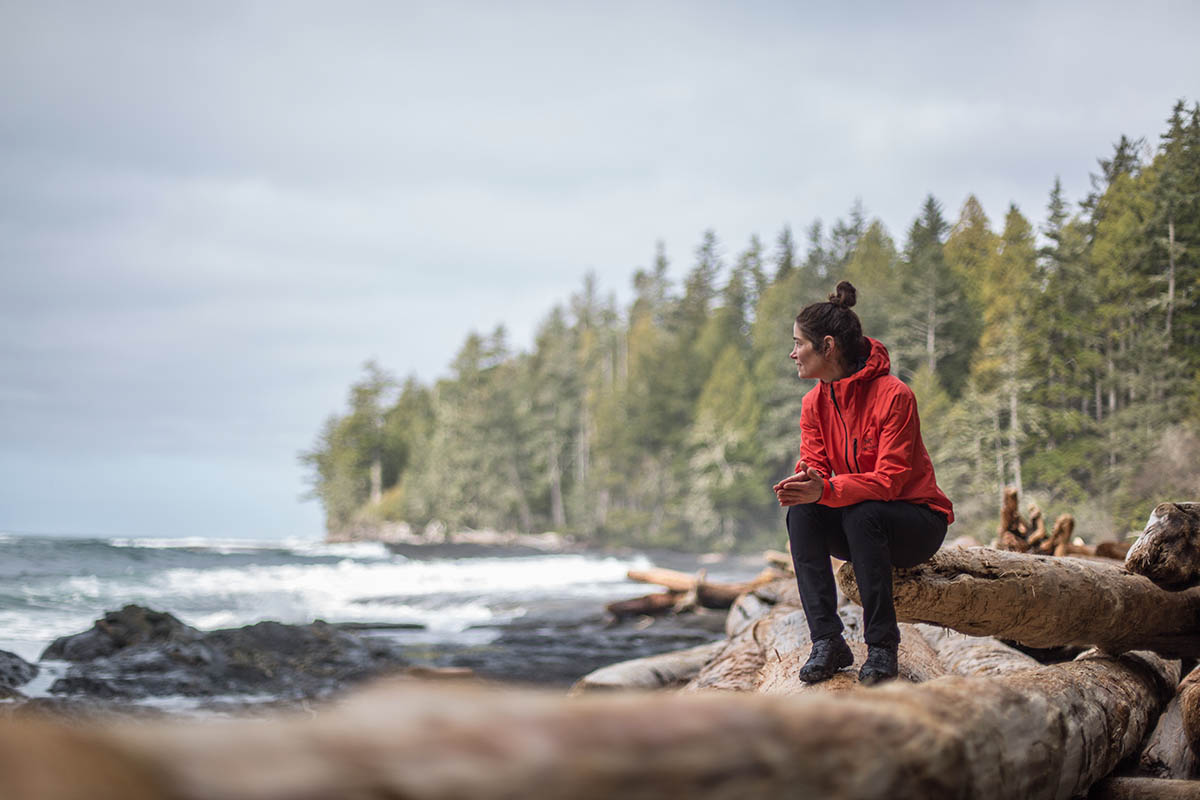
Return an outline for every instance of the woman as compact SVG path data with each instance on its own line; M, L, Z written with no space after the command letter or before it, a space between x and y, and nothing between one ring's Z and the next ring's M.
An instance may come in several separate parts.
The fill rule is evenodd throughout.
M787 525L798 586L813 642L811 655L798 676L807 683L821 681L853 663L853 654L843 639L830 555L852 562L864 609L864 636L869 653L859 673L860 683L871 684L896 676L899 633L892 597L892 567L912 567L930 558L939 547L954 516L951 503L936 484L933 467L922 440L914 395L905 384L891 374L887 350L880 342L863 336L860 322L854 311L856 289L842 280L827 302L807 305L796 318L792 353L799 377L819 381L803 398L801 418L801 457L794 474L773 487L782 506L788 506Z

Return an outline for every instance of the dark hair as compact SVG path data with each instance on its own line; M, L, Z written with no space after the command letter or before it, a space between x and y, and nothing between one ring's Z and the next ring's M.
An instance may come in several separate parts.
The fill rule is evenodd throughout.
M833 336L847 365L852 368L869 354L869 345L863 336L861 322L851 309L856 303L858 293L852 284L845 280L838 282L834 294L829 295L829 301L814 303L805 307L795 319L801 333L815 345L819 345L825 336Z

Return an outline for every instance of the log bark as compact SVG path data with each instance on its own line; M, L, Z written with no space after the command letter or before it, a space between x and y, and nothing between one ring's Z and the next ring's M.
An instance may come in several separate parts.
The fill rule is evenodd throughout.
M1200 503L1162 503L1154 509L1143 532L1125 555L1125 565L1130 571L1147 577L1161 587L1174 590L1200 585Z
M1139 777L1112 777L1098 782L1088 795L1088 800L1200 800L1200 783L1195 781L1158 779Z
M1200 758L1200 666L1190 672L1182 681L1179 688L1178 697L1184 732L1193 753Z
M967 634L993 636L1039 649L1069 645L1098 646L1110 653L1146 648L1171 658L1200 656L1200 589L1171 593L1111 562L1008 553L983 547L944 549L916 568L895 571L893 589L898 617L907 622L924 622L950 627ZM838 571L838 583L852 600L859 602L852 569L844 567Z
M572 694L601 690L629 689L652 690L672 687L690 680L726 646L724 640L682 650L665 653L618 663L595 670L577 681L571 689Z
M1139 758L1138 772L1141 776L1165 779L1191 780L1198 775L1197 769L1200 763L1190 747L1184 730L1180 703L1177 695L1160 716Z
M929 643L947 672L955 674L973 676L996 676L1024 669L1036 668L1042 666L1036 659L991 637L970 636L942 627L920 624L915 626Z
M5 797L266 800L489 798L728 798L787 796L841 798L929 797L1063 799L1080 795L1137 748L1173 680L1168 666L1151 655L1091 658L996 678L945 677L920 685L894 684L832 696L823 692L794 697L621 693L568 699L549 693L395 684L378 686L315 718L297 717L273 721L181 722L82 730L22 723L0 725L0 748L6 763L0 774L0 795Z

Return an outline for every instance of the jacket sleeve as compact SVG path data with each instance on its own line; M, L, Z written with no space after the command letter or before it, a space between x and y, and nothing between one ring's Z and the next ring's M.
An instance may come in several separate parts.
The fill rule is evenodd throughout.
M801 429L801 459L797 462L794 472L798 470L801 462L815 468L826 478L833 474L825 447L825 443L814 411L811 407L811 402L807 396L802 405L800 425Z
M888 407L880 431L875 469L871 472L840 474L826 482L822 495L818 503L832 507L842 507L870 500L891 501L899 495L912 473L914 452L919 435L919 420L914 397L910 391L896 392Z

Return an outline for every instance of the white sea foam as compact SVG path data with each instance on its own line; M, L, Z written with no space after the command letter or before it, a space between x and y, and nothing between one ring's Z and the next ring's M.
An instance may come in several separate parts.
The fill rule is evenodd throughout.
M458 633L472 626L500 623L521 616L530 605L546 599L595 598L599 600L628 596L635 586L626 580L626 570L650 566L646 558L623 559L569 554L510 557L413 560L374 557L359 547L360 558L344 558L332 563L259 564L169 569L138 576L122 574L69 576L52 587L22 588L29 608L0 609L0 630L6 638L40 641L42 647L55 637L86 630L103 611L134 603L171 612L187 623L203 629L234 627L268 619L289 623L306 623L318 618L331 622L420 623L432 632Z

